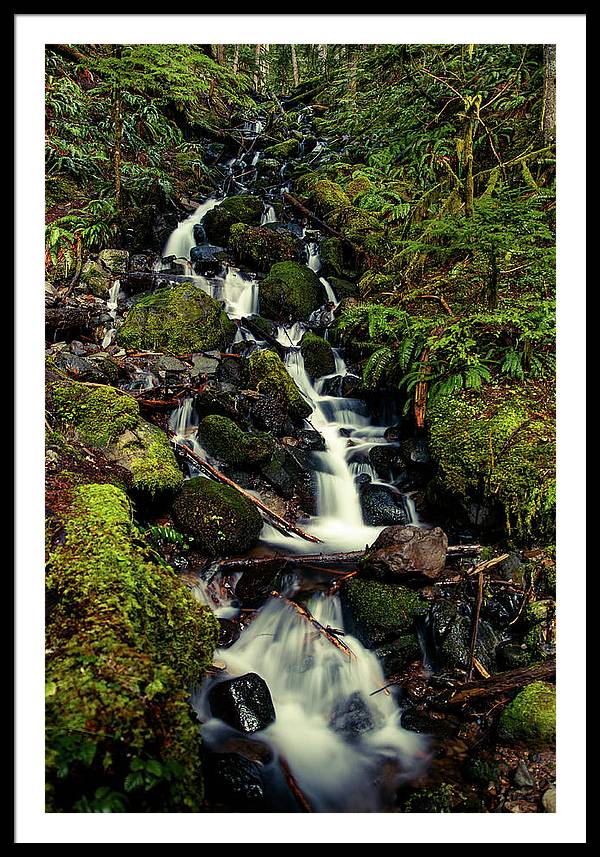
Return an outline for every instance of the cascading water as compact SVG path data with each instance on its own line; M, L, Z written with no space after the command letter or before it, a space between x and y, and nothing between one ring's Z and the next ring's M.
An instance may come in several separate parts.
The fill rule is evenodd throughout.
M275 806L285 812L297 809L281 770L282 759L313 808L321 812L377 811L388 803L401 779L414 776L425 756L423 737L401 728L399 707L392 691L382 689L386 683L378 658L354 637L346 634L339 595L323 593L313 595L307 606L317 623L338 633L344 644L337 647L284 598L270 598L230 648L216 650L223 672L207 680L192 700L201 720L205 746L216 752L239 733L212 715L208 698L212 687L222 679L256 672L268 685L276 713L276 720L256 737L272 748L272 761L264 765L264 777ZM385 427L372 425L364 401L326 394L327 382L348 374L343 356L334 349L335 373L313 383L306 370L299 344L307 324L278 325L275 338L286 350L285 362L288 372L314 410L306 425L322 434L326 449L313 454L317 514L302 522L303 529L323 540L319 548L323 553L361 549L373 542L383 527L365 526L356 476L366 474L376 481L376 473L367 459L371 447L385 443ZM217 299L231 318L240 320L259 311L259 280L230 266L224 275L208 278L194 275L194 283ZM193 591L198 599L210 605L219 618L239 616L235 593L236 576L216 574L198 581ZM214 198L206 200L189 219L181 222L165 246L164 255L188 260L194 241L194 225L220 201ZM169 424L176 444L184 444L206 458L196 436L197 422L190 396L172 413ZM264 549L291 554L315 551L312 543L284 535L265 523L260 541ZM253 348L268 348L240 323L235 340ZM317 242L307 243L307 266L318 275L321 267ZM328 302L336 306L339 302L328 280L320 278ZM265 205L261 223L276 221L273 206ZM259 123L248 123L247 132L260 134ZM202 475L200 470L188 463L190 476ZM286 595L295 596L292 581Z
M107 348L111 343L115 333L115 324L118 305L118 298L120 290L120 280L116 279L109 292L107 303L107 309L112 321L107 327L102 343L102 349Z

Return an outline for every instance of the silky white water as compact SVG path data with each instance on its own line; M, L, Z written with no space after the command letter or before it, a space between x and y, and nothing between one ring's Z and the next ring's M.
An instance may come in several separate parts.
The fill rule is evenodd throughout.
M210 210L218 205L221 200L214 197L210 197L200 204L193 214L179 223L177 227L171 234L164 248L162 255L165 258L170 256L189 261L191 249L196 245L193 233L194 225L199 224L206 213Z

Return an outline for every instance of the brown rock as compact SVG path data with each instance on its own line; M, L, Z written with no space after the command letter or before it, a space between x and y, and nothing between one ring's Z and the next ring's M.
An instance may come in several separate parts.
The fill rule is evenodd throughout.
M428 530L411 525L394 525L384 529L370 548L360 562L360 571L364 576L392 580L404 580L412 578L426 578L433 581L439 577L445 566L448 543L446 534L438 527Z

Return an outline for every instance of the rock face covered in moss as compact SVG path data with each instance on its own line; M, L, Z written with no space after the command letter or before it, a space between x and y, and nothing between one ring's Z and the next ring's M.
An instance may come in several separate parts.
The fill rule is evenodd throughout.
M416 617L423 616L427 611L427 605L417 593L403 586L387 584L376 581L353 578L345 583L341 591L342 606L355 635L369 648L375 647L414 633L414 621Z
M198 550L209 555L228 555L242 553L255 545L262 528L262 518L256 506L249 500L233 488L202 477L196 477L186 481L175 499L172 509L172 514L177 526L184 532L192 536Z
M277 230L261 227L251 227L237 222L231 227L229 239L230 246L234 250L237 262L241 264L245 264L257 271L266 272L270 270L271 266L279 261L301 261L303 251L302 244L297 237L287 230Z
M251 195L230 196L217 206L206 213L202 219L202 224L205 230L207 238L210 243L223 247L227 245L229 240L231 227L236 223L259 226L263 210L263 202L259 197Z
M334 277L339 278L343 283L356 277L356 268L353 251L343 242L339 239L334 237L328 237L321 242L319 251L321 263L321 271L322 275L330 279ZM333 285L339 298L347 296L341 294L337 290L335 285Z
M556 730L556 690L554 686L545 682L537 681L527 686L506 706L501 715L498 727L498 732L500 739L508 743L526 743L528 747L535 749L554 742Z
M308 417L312 411L311 407L303 397L298 388L288 373L278 354L269 350L254 351L249 359L250 373L250 379L254 389L262 394L275 399L283 405L287 414L294 419L302 419Z
M266 433L249 433L244 431L232 420L222 416L212 415L204 418L198 428L198 436L201 443L208 452L223 461L234 466L251 468L269 460L275 448L275 444L271 436Z
M300 349L303 357L306 370L309 376L313 379L332 374L335 370L335 358L331 346L326 340L308 330L304 334L300 342Z
M297 156L299 149L299 143L297 139L289 139L282 142L266 148L263 155L267 158L271 158L279 160L284 160Z
M101 448L107 458L131 473L131 487L152 497L175 490L184 481L167 437L160 428L141 420L138 401L112 387L93 387L78 383L59 383L49 386L49 398L53 412L60 426L67 430L74 430L81 442L92 447Z
M438 465L437 481L447 491L458 499L474 524L484 526L496 507L504 518L497 521L498 526L504 525L508 533L524 542L533 535L551 538L555 527L555 469L553 438L554 428L551 422L539 417L527 400L527 390L512 386L510 399L503 398L499 404L487 400L487 392L455 395L438 399L429 410L430 449Z
M189 685L200 680L210 662L218 636L218 623L209 609L197 603L169 566L155 563L132 519L132 510L126 495L113 485L85 485L74 490L71 506L65 511L61 538L55 541L49 533L50 548L46 585L48 592L46 714L47 740L47 810L54 811L197 811L202 799L198 728L187 700Z
M260 298L260 313L268 318L283 322L292 321L307 321L311 313L320 306L324 298L323 286L314 272L305 266L293 261L275 263L271 268L268 275L261 283L259 288Z
M131 309L125 321L116 334L118 343L126 349L139 350L154 350L177 354L216 349L225 349L235 336L236 326L230 321L217 301L190 282L170 288L160 289L138 301Z

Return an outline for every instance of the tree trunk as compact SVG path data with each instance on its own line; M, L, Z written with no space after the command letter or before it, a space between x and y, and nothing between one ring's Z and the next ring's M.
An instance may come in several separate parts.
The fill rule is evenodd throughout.
M543 51L544 73L544 93L542 119L542 129L544 140L547 146L555 140L556 130L556 45L543 45Z
M261 85L261 57L262 45L257 43L255 50L255 57L254 80L254 87L256 91L260 91Z
M113 153L113 163L115 186L115 203L117 212L121 212L121 155L123 123L122 98L122 92L119 85L115 83L113 95L114 146ZM122 53L121 46L115 46L115 57L120 60Z
M465 213L467 217L473 216L474 202L473 153L473 141L474 129L479 117L479 109L481 105L481 95L474 96L476 97L465 99L465 108L466 120L464 144L464 155L466 171L465 182Z
M216 47L216 60L219 65L225 65L225 45L219 44Z
M293 76L294 86L298 86L299 82L299 77L297 56L295 46L294 44L291 44L291 52L292 70Z
M319 58L320 62L321 71L325 74L327 70L328 50L328 45L318 45Z
M236 44L234 48L233 67L233 73L236 74L238 73L239 63L239 45Z

